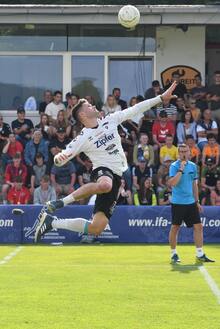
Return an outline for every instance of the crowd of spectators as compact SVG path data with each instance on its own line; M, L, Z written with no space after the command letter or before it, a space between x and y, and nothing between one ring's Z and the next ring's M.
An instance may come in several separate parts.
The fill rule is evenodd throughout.
M124 174L119 193L118 205L169 205L171 201L171 190L168 180L169 168L172 162L178 159L178 144L186 143L190 148L191 160L197 164L199 176L200 202L204 205L220 205L220 169L219 158L220 154L219 135L220 113L220 71L215 71L213 84L207 87L202 84L202 80L199 74L195 76L195 87L191 90L187 90L178 72L173 72L171 81L177 81L175 93L178 97L170 102L165 102L145 112L144 115L125 122L118 127L124 151L128 161L128 169ZM47 89L44 94L44 98L38 107L40 122L34 127L33 122L25 117L25 111L23 107L17 108L17 119L11 122L11 126L3 122L4 118L0 115L0 148L1 164L4 169L4 183L2 187L3 203L20 204L44 204L48 201L65 196L81 186L90 182L92 169L92 164L89 158L84 154L80 154L62 167L56 167L53 162L54 156L62 150L80 132L81 128L73 119L71 113L73 107L79 99L78 95L71 93L66 94L66 101L62 103L62 94L59 90L53 94ZM116 111L121 111L145 99L149 99L163 93L163 89L160 84L156 79L144 95L132 96L128 105L121 97L121 89L115 87L100 110L100 118ZM94 202L93 198L79 202L83 204ZM94 100L92 96L86 96L87 100L94 105ZM169 88L170 82L164 89Z

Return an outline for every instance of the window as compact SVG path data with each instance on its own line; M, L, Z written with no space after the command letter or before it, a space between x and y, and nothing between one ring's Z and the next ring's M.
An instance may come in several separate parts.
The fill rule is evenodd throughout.
M94 98L96 105L100 106L103 101L104 89L104 56L72 56L72 86L73 92L77 94L81 97L84 97L91 94Z
M37 102L41 101L43 93L47 88L53 91L62 89L62 56L0 56L0 109L7 110L15 110L18 106L23 104L28 97L33 96L36 98Z
M119 87L121 90L121 97L128 102L132 96L142 95L143 97L145 91L151 86L152 79L153 75L153 64L151 58L110 58L109 63L109 93L112 93L112 89L115 87Z

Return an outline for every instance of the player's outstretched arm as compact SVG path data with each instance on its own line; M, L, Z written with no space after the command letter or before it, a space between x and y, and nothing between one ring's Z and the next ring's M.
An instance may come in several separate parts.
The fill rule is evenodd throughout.
M141 102L135 105L134 106L122 111L116 112L110 116L115 119L118 123L119 124L124 121L134 118L137 115L151 109L153 107L161 103L161 102L170 100L177 97L176 96L172 94L176 87L176 82L173 82L169 89L166 90L163 94L153 98Z

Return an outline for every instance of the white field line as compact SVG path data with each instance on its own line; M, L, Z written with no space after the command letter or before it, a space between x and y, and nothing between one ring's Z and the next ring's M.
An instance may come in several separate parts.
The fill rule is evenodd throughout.
M219 305L220 303L220 290L218 286L212 277L209 273L207 269L207 268L203 267L205 266L200 266L199 269L204 278L213 294L216 296L216 297Z
M0 265L3 265L7 263L21 251L24 247L23 246L19 246L17 247L11 252L7 255L1 260L0 261Z

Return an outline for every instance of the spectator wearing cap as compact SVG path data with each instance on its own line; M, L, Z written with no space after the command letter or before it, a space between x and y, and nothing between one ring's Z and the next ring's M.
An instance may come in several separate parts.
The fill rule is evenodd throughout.
M47 175L45 175L41 177L40 182L40 186L38 187L34 190L34 194L33 203L36 204L46 204L46 202L56 200L56 193L54 188L50 183L50 177Z
M46 142L42 137L42 134L40 130L35 130L33 134L33 138L26 144L24 155L25 162L28 167L33 167L33 166L35 163L35 157L37 153L41 153L43 155L44 161L46 164L48 160L48 146Z
M23 107L19 107L17 110L17 119L13 121L12 122L12 129L15 135L16 135L16 139L19 141L25 146L27 142L31 139L34 127L32 122L30 119L26 119L25 116L25 111Z
M152 145L149 144L149 138L147 134L142 133L140 134L139 143L134 146L133 153L133 163L137 165L138 161L137 158L143 156L148 162L148 166L154 166L154 151Z
M188 145L190 150L190 161L191 161L198 165L200 160L201 153L199 148L197 147L194 137L191 135L186 135L186 145Z
M15 135L14 133L10 133L5 146L4 147L2 151L2 155L1 158L3 163L3 167L5 168L7 164L12 162L13 157L18 153L22 155L20 156L23 156L23 152L24 150L23 146L20 142L16 140Z
M72 193L74 190L74 185L76 181L76 169L74 165L71 161L70 161L61 167L58 167L54 165L53 166L51 170L51 174L50 176L52 184L52 185L55 189L57 195L57 199Z
M168 134L174 136L175 134L175 129L173 123L170 121L168 121L168 117L166 111L165 112L164 110L159 113L159 120L154 122L152 129L153 140L158 149L159 148L165 144L166 137Z
M171 104L169 100L164 100L161 107L160 105L157 109L157 116L159 119L159 115L161 111L166 111L168 119L172 120L175 124L177 117L177 109L175 105Z
M30 200L30 193L28 189L24 185L23 187L22 177L18 176L15 178L14 184L10 189L7 196L7 201L11 204L28 204Z
M18 153L13 156L13 161L6 166L4 181L4 183L2 187L3 201L3 203L5 203L7 192L10 187L14 187L15 176L16 177L18 176L21 177L23 185L25 185L27 177L27 170L26 166L22 163L21 155Z
M198 122L196 130L197 130L198 138L198 146L202 152L202 150L205 144L207 144L207 135L211 133L212 133L217 136L218 134L218 127L216 121L212 120L211 115L212 117L211 110L209 109L205 109L203 112L202 119Z
M43 101L41 103L40 101L39 108L39 114L40 114L44 113L47 105L52 102L53 96L52 97L52 92L50 90L46 90L44 93L43 97Z
M31 188L30 190L32 195L34 193L34 189L40 186L40 182L42 177L46 175L47 171L47 167L45 163L44 164L44 159L43 155L39 152L38 152L35 157L35 163L32 168L31 177Z
M152 183L150 178L148 177L144 177L143 179L142 177L140 184L140 188L134 195L134 205L139 206L139 205L146 206L153 206L157 205L157 198L155 193L152 187Z
M204 146L202 153L202 165L205 166L206 166L206 161L208 158L212 158L213 162L213 166L214 165L217 167L219 163L219 155L220 157L219 147L220 147L216 140L216 136L215 135L210 133L207 136L208 143Z
M166 177L170 176L169 175L169 169L172 162L172 158L171 160L170 156L165 156L163 160L163 162L160 166L157 172L157 176L156 174L157 180L157 192L159 192L166 187Z
M152 180L152 177L153 173L152 168L148 166L148 161L143 157L145 156L140 156L138 159L138 164L133 168L132 175L133 184L134 188L138 191L140 189L141 179L148 177Z
M178 158L178 149L173 143L173 136L168 134L166 137L165 141L165 145L160 148L160 163L162 164L164 162L164 158L167 156L169 156L170 157L172 161L176 161Z
M220 167L216 167L215 163L212 158L207 158L205 164L207 165L203 167L201 173L201 187L203 192L210 192L215 189L216 183L219 178L220 180Z
M126 109L127 107L127 102L120 98L121 96L121 89L117 87L115 87L112 92L112 94L115 98L117 102L118 105L120 105L122 110Z
M182 114L181 121L177 124L177 128L176 131L178 144L181 144L186 143L186 136L188 135L192 135L195 141L197 138L196 129L196 125L195 121L194 121L191 113L190 110L187 110L183 113Z
M3 148L7 142L7 140L9 136L10 132L11 134L11 129L9 125L3 121L3 117L0 113L0 155L1 155Z
M66 146L70 141L70 139L66 137L66 132L65 128L61 127L59 127L56 132L55 136L54 137L51 141L49 145L50 163L54 162L53 161L53 157L64 149L66 148Z
M46 107L45 112L49 117L51 123L53 124L56 119L57 119L57 115L60 110L65 110L65 107L63 103L62 102L62 92L60 91L55 91L53 97L53 101L49 103Z

